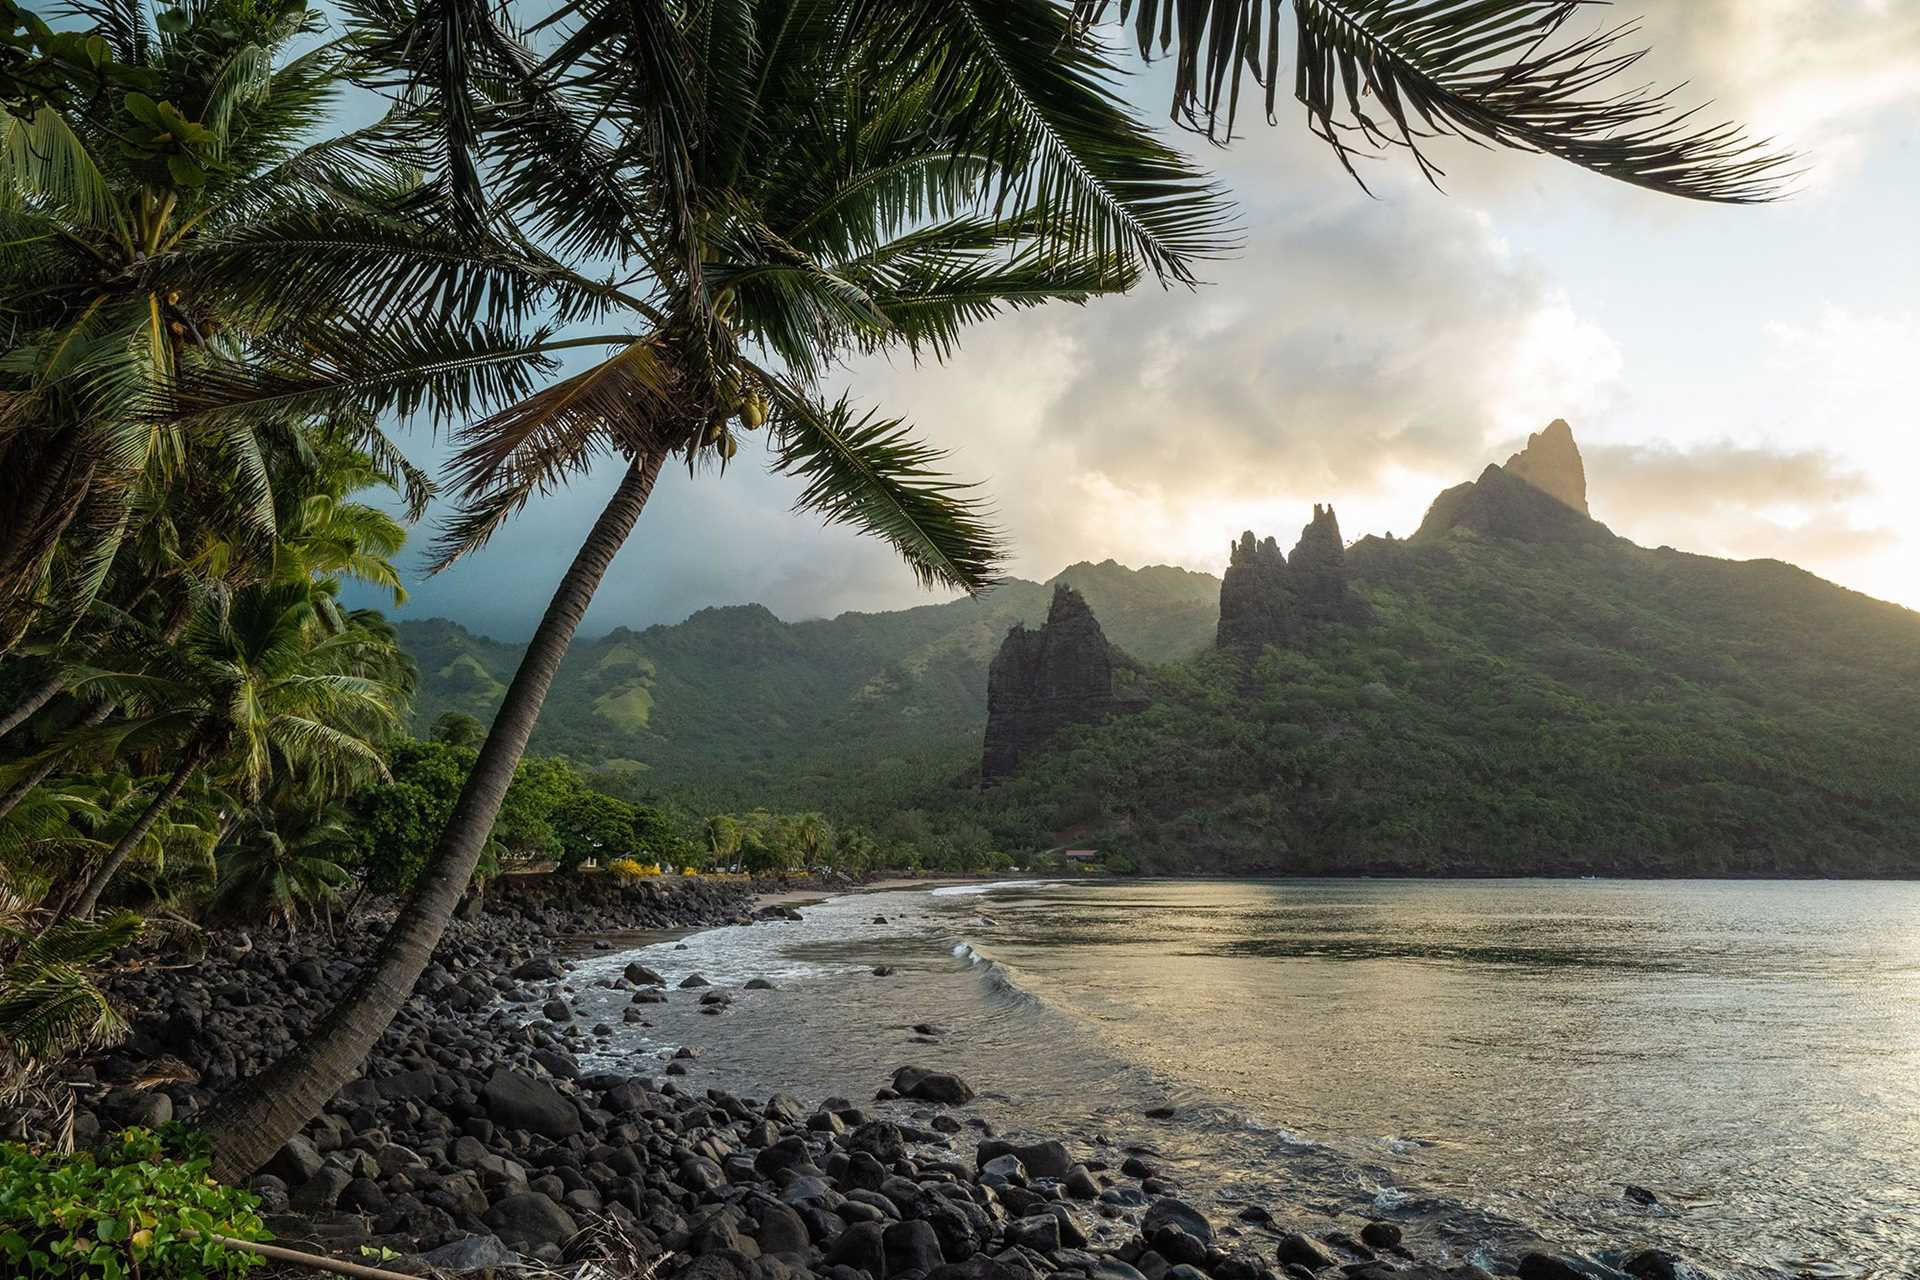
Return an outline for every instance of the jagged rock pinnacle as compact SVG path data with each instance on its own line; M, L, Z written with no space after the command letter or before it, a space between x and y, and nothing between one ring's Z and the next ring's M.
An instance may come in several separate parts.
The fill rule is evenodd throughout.
M983 783L989 784L1012 773L1024 753L1070 724L1095 724L1115 713L1138 708L1114 693L1114 653L1095 615L1077 591L1063 583L1056 587L1045 624L1035 631L1019 624L1011 629L990 666L988 680L988 715L982 762Z
M1530 435L1526 449L1508 459L1505 469L1582 514L1589 514L1584 465L1569 424L1557 418L1543 431Z

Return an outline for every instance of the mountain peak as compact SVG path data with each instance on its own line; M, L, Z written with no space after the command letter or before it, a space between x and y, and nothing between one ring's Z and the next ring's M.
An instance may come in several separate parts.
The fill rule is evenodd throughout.
M1526 448L1510 457L1505 465L1507 471L1584 515L1589 514L1583 461L1569 424L1563 419L1556 419L1542 431L1530 435Z

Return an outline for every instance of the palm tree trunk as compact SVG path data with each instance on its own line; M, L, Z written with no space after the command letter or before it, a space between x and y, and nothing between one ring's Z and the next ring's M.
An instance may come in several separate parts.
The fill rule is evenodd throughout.
M548 688L602 577L636 522L657 479L664 455L656 453L632 465L568 568L527 649L436 848L373 957L364 966L354 986L299 1046L262 1074L239 1084L216 1101L200 1124L212 1142L214 1176L232 1183L255 1171L308 1122L357 1071L408 996L439 943L476 866L539 715Z
M165 785L130 828L122 836L89 880L72 907L60 915L69 918L84 918L92 914L104 889L161 815L176 799L202 761L204 753L197 747L186 753Z
M4 736L30 718L62 691L64 684L62 676L56 671L31 690L3 716L0 716L0 736Z
M0 795L0 819L9 813L42 782L58 768L67 753L57 752L49 755ZM80 728L94 728L105 722L114 710L114 704L107 700L94 705L75 727Z

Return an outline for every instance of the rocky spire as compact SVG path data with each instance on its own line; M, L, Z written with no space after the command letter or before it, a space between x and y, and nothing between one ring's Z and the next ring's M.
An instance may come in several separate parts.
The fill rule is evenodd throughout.
M1293 635L1293 613L1287 585L1287 561L1272 536L1258 542L1249 530L1230 549L1230 563L1222 581L1216 644L1221 648L1242 648L1256 652L1267 644L1286 643Z
M1312 517L1287 561L1300 618L1308 622L1360 621L1364 613L1361 603L1351 590L1342 537L1333 507L1315 504Z
M1095 615L1078 592L1063 583L1056 587L1045 624L1035 631L1018 624L1011 629L990 666L988 678L988 714L982 761L982 782L989 784L1012 773L1022 755L1069 724L1093 724L1131 706L1114 697L1114 654Z
M1583 461L1569 424L1557 418L1542 431L1531 435L1526 448L1508 459L1505 469L1582 514L1589 514Z

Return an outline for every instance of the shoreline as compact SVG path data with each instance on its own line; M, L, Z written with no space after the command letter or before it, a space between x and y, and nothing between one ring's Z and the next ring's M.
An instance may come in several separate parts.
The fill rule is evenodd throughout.
M365 1070L251 1182L278 1237L342 1257L379 1247L415 1257L413 1268L507 1267L514 1253L553 1267L573 1260L582 1226L612 1216L646 1249L677 1256L660 1274L701 1280L1035 1280L1334 1280L1484 1280L1494 1274L1469 1264L1422 1261L1407 1251L1391 1221L1308 1235L1280 1232L1263 1208L1211 1222L1147 1148L1042 1137L1013 1146L968 1111L974 1087L955 1076L902 1064L890 1080L843 1081L845 1095L813 1106L783 1095L753 1100L677 1083L687 1068L678 1056L637 1075L589 1072L578 1059L591 1044L572 1012L580 991L552 928L571 920L603 955L618 938L661 942L662 929L615 929L604 905L570 903L557 920L554 904L509 904L452 933ZM95 1068L138 1067L141 1053L170 1046L199 1078L149 1091L104 1091L85 1108L81 1131L191 1117L234 1069L234 1036L272 1054L277 1037L255 1014L294 983L307 997L293 1013L313 1018L352 976L353 965L275 938L242 953L218 946L197 971L149 989L129 1052L99 1055ZM751 897L736 882L623 890L621 906L676 920L665 932L754 924L752 915L795 895L840 896L829 890L781 890ZM593 982L630 995L624 1018L642 1023L651 1005L726 1002L724 990L681 984L632 963L621 977ZM1665 1280L1685 1274L1649 1251L1627 1272L1542 1254L1515 1261L1522 1280ZM1007 881L1005 876L876 881L849 894ZM227 997L204 1008L192 996L212 989ZM252 1022L246 1032L207 1023Z

